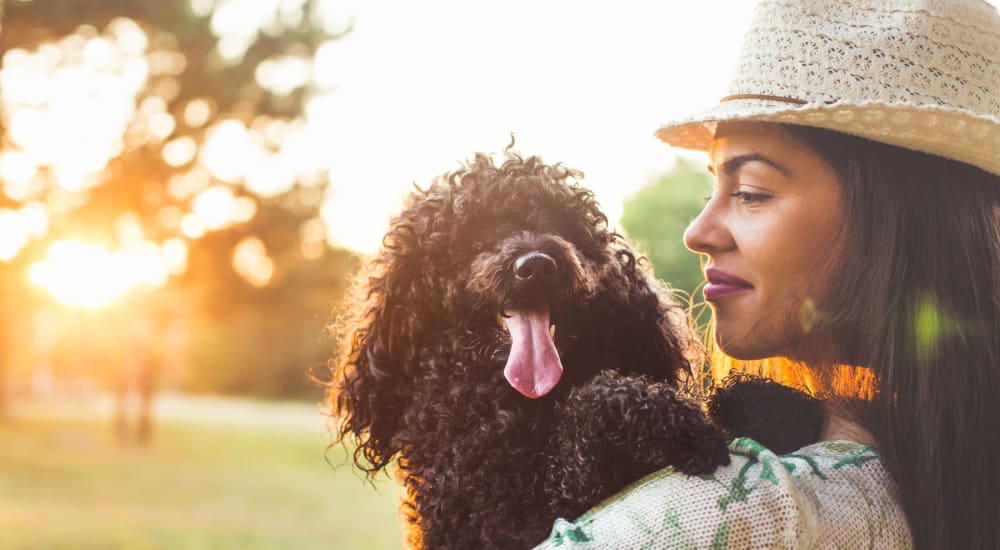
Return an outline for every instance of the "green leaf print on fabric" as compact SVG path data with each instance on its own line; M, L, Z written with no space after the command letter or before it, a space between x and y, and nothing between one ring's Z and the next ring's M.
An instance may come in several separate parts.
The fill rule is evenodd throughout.
M630 508L623 515L640 531L647 536L654 535L657 531L655 527L647 524L644 520L643 513L638 510Z
M717 506L720 511L725 512L729 504L733 502L746 502L749 494L753 491L753 487L747 487L746 484L748 471L755 463L749 460L741 469L728 488L728 492L718 499Z
M790 473L794 472L796 467L794 463L790 461L787 462L783 459L795 458L804 462L811 468L813 474L826 482L828 479L826 475L822 473L820 466L812 456L793 454L784 455L782 462Z
M828 452L836 454L840 454L858 450L860 445L857 443L849 441L837 440L832 441L827 441L819 443L819 448L825 452Z
M664 519L662 525L665 531L676 530L682 530L683 528L680 521L681 516L677 509L671 507L664 510Z
M556 520L554 528L555 533L552 539L552 546L559 547L567 543L592 542L592 535L586 531L582 527L566 521L560 518Z
M713 550L718 549L726 549L728 545L730 528L732 521L727 519L727 520L721 523L716 530L711 543L711 547Z
M646 546L651 549L662 548L669 548L681 550L695 550L697 546L690 530L690 525L685 525L682 521L682 516L679 510L671 507L665 510L662 528L663 539L656 537L652 538L650 544Z
M834 469L840 469L846 466L860 467L866 463L875 460L879 460L879 456L867 449L862 449L836 462L833 466Z
M735 438L731 444L733 448L732 450L738 454L744 454L750 456L757 457L763 453L770 453L771 451L753 439L747 438Z
M760 479L768 481L777 486L779 483L779 481L774 470L772 461L766 460L761 462L762 469L761 470Z

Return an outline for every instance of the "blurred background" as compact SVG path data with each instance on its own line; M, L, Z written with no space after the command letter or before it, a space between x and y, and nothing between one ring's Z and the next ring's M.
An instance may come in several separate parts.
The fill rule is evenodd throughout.
M692 291L701 279L697 258L683 249L680 238L710 188L702 156L670 150L651 136L661 122L711 105L721 96L753 4L746 1L580 3L567 0L483 2L448 0L0 0L0 549L211 548L400 548L399 487L390 479L368 485L346 465L343 447L330 447L321 389L309 376L323 377L336 343L326 331L358 266L377 248L389 218L414 183L423 184L477 151L500 152L515 135L517 150L582 170L612 223L652 259L657 275L682 291Z

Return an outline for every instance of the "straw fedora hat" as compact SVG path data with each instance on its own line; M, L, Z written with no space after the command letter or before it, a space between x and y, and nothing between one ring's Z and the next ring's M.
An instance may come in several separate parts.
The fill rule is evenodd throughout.
M708 150L717 122L736 120L777 122L821 127L958 160L1000 175L1000 16L994 7L982 0L762 0L757 8L726 96L715 107L695 115L668 122L655 133L664 142L681 148Z

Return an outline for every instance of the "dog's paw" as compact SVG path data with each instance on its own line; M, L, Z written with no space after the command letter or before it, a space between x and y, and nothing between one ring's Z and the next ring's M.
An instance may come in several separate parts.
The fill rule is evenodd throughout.
M678 394L676 388L641 377L605 371L571 392L556 408L557 424L552 441L546 489L555 500L570 504L577 511L583 511L645 475L668 466L689 475L706 474L729 462L726 435L711 423L698 405Z
M803 392L764 378L742 374L732 376L713 392L709 402L708 411L714 422L728 430L733 436L752 438L777 454L787 454L819 440L824 419L823 402Z

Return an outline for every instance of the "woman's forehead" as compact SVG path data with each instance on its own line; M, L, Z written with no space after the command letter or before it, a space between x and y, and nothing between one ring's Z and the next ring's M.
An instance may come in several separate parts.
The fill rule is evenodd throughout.
M710 163L714 165L724 161L728 156L753 152L767 152L773 154L791 154L812 153L808 148L781 125L774 123L747 121L730 121L719 123L709 150Z

